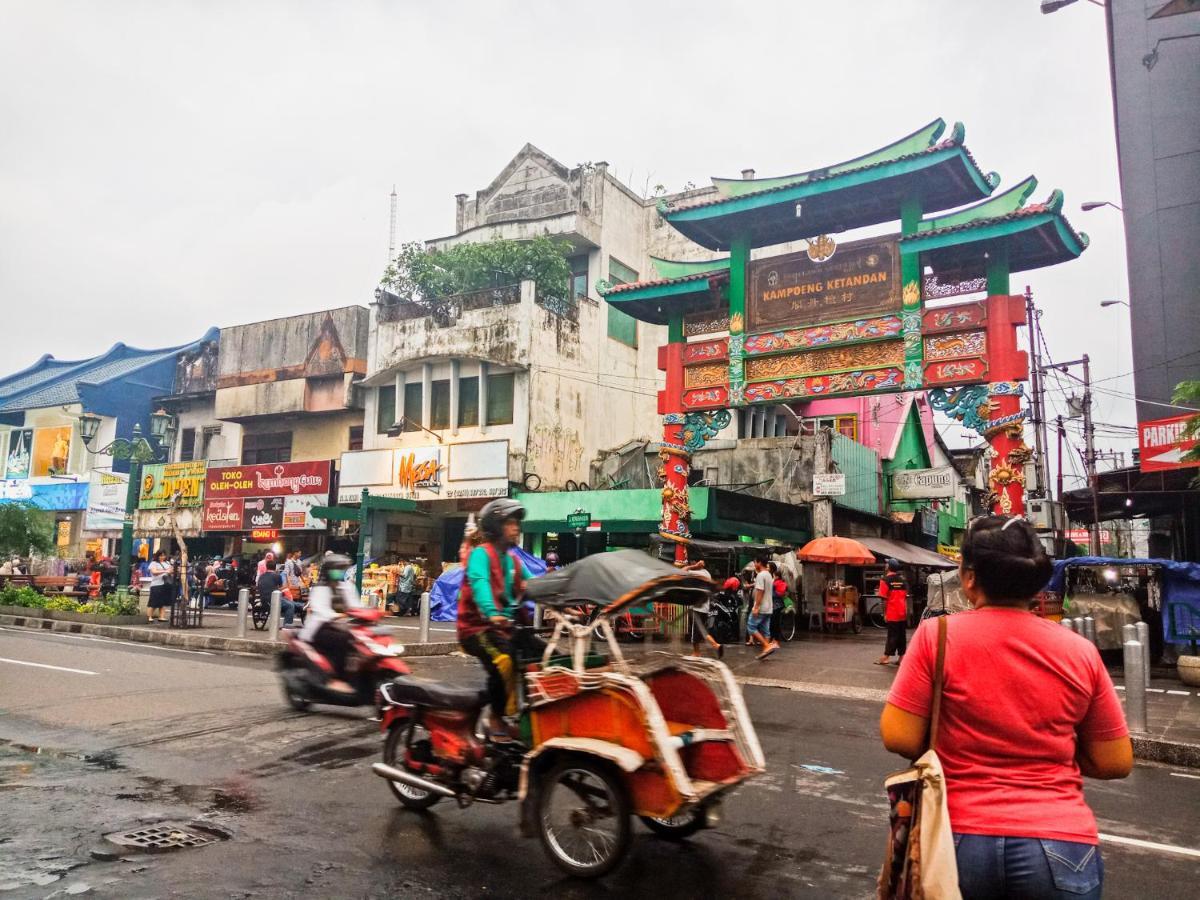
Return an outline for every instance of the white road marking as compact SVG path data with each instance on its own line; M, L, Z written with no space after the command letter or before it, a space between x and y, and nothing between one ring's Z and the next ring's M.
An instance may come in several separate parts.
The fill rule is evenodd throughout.
M214 655L214 652L178 648L156 644L152 642L140 642L126 641L98 636L83 635L60 632L0 626L3 631L29 635L46 634L59 637L103 643L117 644L135 647L203 655Z
M1200 780L1200 775L1193 774L1180 772L1170 772L1169 775L1176 777L1182 777L1192 779Z
M1123 691L1125 690L1125 686L1123 685L1115 685L1115 689L1119 691Z
M1167 853L1173 853L1193 857L1200 858L1200 850L1181 847L1138 839L1101 833L1098 837L1106 842L1130 846Z
M1182 696L1191 696L1191 692L1187 691L1173 690L1168 689L1165 693L1169 695Z
M1160 688L1146 688L1147 692L1160 693L1165 693L1164 689Z
M85 675L96 675L99 673L92 671L72 668L11 659L0 657L0 662L41 668Z

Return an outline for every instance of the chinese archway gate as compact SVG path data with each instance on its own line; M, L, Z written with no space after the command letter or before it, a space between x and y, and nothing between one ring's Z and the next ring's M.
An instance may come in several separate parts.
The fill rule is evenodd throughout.
M691 454L729 423L731 408L900 391L928 390L931 404L987 437L991 458L991 506L997 513L1024 514L1024 466L1032 454L1024 441L1023 383L1029 375L1026 354L1018 349L1016 329L1025 322L1024 297L1010 295L1009 275L1074 259L1087 247L1087 236L1075 231L1062 215L1062 194L1054 190L1045 202L1026 204L1038 184L1032 176L998 195L999 175L982 171L966 148L961 123L949 130L940 118L899 141L852 160L803 173L766 179L714 179L714 193L660 204L659 213L668 224L705 251L724 251L727 255L701 261L655 261L658 280L598 287L607 301L642 321L668 326L668 343L660 348L659 363L667 378L658 403L664 426L659 474L663 481L662 536L676 542L678 559L685 559L689 531L688 481ZM837 233L898 222L898 232L839 245ZM789 244L800 249L778 255L752 257L752 250ZM968 303L945 300L975 294Z

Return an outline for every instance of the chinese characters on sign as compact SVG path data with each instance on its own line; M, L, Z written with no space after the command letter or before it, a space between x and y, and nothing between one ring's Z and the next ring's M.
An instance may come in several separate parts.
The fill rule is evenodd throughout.
M877 241L873 240L842 245L827 261L814 262L806 251L754 261L749 266L747 301L748 331L755 332L782 326L797 326L877 314L900 309L899 257L895 240Z

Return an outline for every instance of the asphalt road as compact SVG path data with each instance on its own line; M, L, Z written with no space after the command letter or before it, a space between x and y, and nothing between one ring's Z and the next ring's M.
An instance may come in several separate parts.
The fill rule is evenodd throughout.
M403 811L369 769L381 742L367 711L330 710L304 715L285 709L268 661L122 644L101 639L0 630L0 898L66 896L73 890L101 897L605 897L870 897L883 841L881 780L901 763L880 749L875 729L879 703L750 685L745 693L767 755L769 771L728 800L722 825L677 846L640 831L627 863L600 883L588 884L562 879L535 841L518 837L515 806L476 806L461 811L445 801L423 815ZM1110 898L1198 897L1200 773L1141 764L1125 782L1088 783L1088 796L1101 822ZM97 860L90 855L103 834L164 819L205 821L230 838L195 850ZM417 671L458 681L478 679L474 661L450 658L414 661Z

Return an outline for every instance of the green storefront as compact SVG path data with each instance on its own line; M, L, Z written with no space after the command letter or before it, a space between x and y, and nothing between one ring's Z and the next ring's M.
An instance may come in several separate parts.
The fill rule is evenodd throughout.
M528 550L539 556L554 549L566 562L592 553L623 547L648 548L662 521L662 493L656 489L562 492L519 492L514 495L527 509L523 529ZM808 506L782 503L716 488L694 487L689 490L692 535L698 540L746 541L801 546L812 537L811 511ZM571 527L584 521L579 512L587 513L587 525L582 528Z

